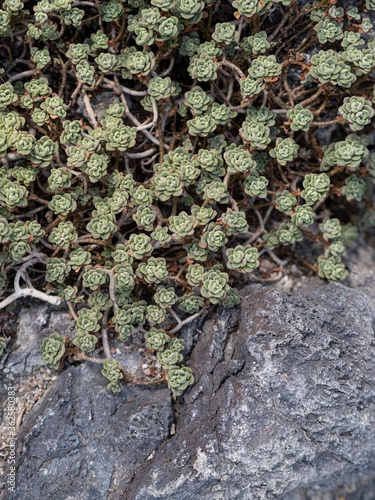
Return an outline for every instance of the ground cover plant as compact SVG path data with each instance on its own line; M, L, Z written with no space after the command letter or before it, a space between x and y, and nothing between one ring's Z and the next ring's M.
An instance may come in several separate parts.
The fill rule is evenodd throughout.
M164 371L162 377L142 383L158 383L166 380L174 393L179 396L195 379L183 362L184 342L177 336L182 327L214 305L234 307L239 301L235 283L258 267L265 252L281 265L280 252L332 282L342 280L348 275L342 260L346 247L375 222L373 187L375 176L375 153L371 153L375 60L374 1L344 2L325 0L308 3L295 0L179 0L39 1L3 0L0 8L1 63L0 106L0 263L1 309L23 296L32 296L56 305L65 300L77 324L74 342L56 333L41 342L44 364L61 369L65 360L101 362L109 389L117 393L125 382L137 383L111 354L112 331L123 342L142 331L147 348L154 351ZM294 249L304 239L324 249L316 262L303 260ZM317 130L333 131L329 142L322 146L317 140ZM1 338L0 351L6 349L6 338Z

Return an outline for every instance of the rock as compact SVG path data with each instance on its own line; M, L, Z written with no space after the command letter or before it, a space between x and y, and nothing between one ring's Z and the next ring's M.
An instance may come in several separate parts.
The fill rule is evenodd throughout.
M340 487L349 491L352 484L360 482L368 489L375 476L375 372L374 313L364 294L340 285L330 284L316 290L302 291L293 294L265 288L246 295L239 318L234 312L225 311L204 324L202 334L193 352L190 365L196 377L196 383L186 394L178 409L176 433L157 450L153 459L139 467L129 487L125 489L121 484L117 491L108 495L110 500L125 498L130 500L169 499L177 500L194 499L214 500L297 499L301 492L318 491L327 493Z
M65 336L72 336L74 329L75 322L69 318L67 309L53 307L47 304L32 301L28 301L19 313L17 335L10 354L8 358L4 359L2 369L2 374L10 374L18 376L25 376L40 368L43 363L40 348L43 339L55 331Z
M168 437L173 417L170 391L166 388L125 388L119 396L106 391L107 380L100 374L101 366L87 363L76 367L71 367L62 374L54 385L49 388L40 402L28 413L19 433L17 441L17 484L16 493L4 492L2 498L9 500L27 500L34 498L61 500L104 500L120 480L125 487L132 478L138 463L146 461L147 457Z
M63 308L58 308L42 303L39 301L27 300L18 315L17 335L14 341L10 340L7 348L4 354L0 359L0 400L5 401L7 397L7 386L23 387L28 379L38 372L43 365L40 347L43 339L55 331L63 335L71 335L74 329L74 323L67 315L68 311ZM0 405L0 421L3 417L3 407ZM0 472L2 465L0 460Z
M372 307L375 309L375 261L375 252L374 248L368 244L361 238L356 244L354 249L350 254L347 263L349 271L348 282L350 286L359 290L366 294Z
M17 440L17 490L14 495L3 492L2 500L38 498L61 500L149 500L153 499L188 500L337 500L341 496L347 500L374 500L375 482L375 346L374 337L375 313L371 305L373 289L370 282L361 288L362 277L352 283L368 294L336 284L322 285L312 290L307 280L305 291L284 283L279 290L254 284L244 288L242 307L234 310L218 309L202 324L192 324L185 336L189 344L194 343L189 364L195 376L195 384L175 402L173 415L170 391L164 386L146 387L125 387L120 395L108 394L100 366L89 363L68 367L24 419ZM135 373L142 356L133 352L130 346L118 346L120 356L132 355L126 368ZM57 326L52 313L48 322L40 320L39 332ZM56 321L66 325L66 316L56 317Z

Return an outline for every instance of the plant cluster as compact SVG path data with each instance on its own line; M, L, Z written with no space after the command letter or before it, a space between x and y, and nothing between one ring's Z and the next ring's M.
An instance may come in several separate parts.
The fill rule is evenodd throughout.
M340 281L348 275L342 260L346 246L375 221L374 203L375 159L368 133L373 121L375 53L372 20L375 2L359 1L357 7L342 8L336 0L316 0L301 7L296 0L148 0L112 0L89 2L66 0L39 0L32 6L19 0L3 0L0 12L0 34L5 55L0 88L0 282L3 298L0 307L27 293L53 304L66 300L77 327L73 342L55 333L42 342L43 361L49 366L62 368L65 358L101 363L111 391L120 392L122 384L133 380L110 351L113 335L123 341L142 333L148 349L154 351L164 374L160 379L142 381L147 384L167 381L174 394L180 395L194 380L191 370L184 365L184 345L177 335L183 326L203 314L211 304L233 308L239 301L235 284L259 267L265 252L280 266L283 261L273 253L297 255L296 243L306 239L323 247L317 263L299 258L307 267L329 281ZM333 128L332 141L323 146L317 142L316 131ZM0 338L0 353L6 342Z

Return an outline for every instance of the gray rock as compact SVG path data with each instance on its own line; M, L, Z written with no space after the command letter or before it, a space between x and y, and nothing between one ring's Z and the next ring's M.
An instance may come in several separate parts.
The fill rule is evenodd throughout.
M71 336L74 329L74 321L68 317L68 309L60 308L54 308L47 304L36 303L29 300L21 310L18 319L17 335L10 354L3 362L2 373L23 376L27 375L40 368L43 363L40 348L43 339L55 331L65 336Z
M206 323L191 358L191 365L197 382L187 393L178 411L177 433L158 449L153 459L140 467L126 492L126 498L130 500L166 499L181 500L189 499L226 500L285 499L297 498L303 489L327 492L361 481L369 485L375 475L375 371L374 314L364 294L339 285L330 284L313 291L284 294L272 289L259 290L245 297L237 329L235 313L224 312ZM124 498L125 489L119 488L117 492L109 495L110 499Z
M349 271L348 282L350 286L359 290L366 294L372 307L375 309L375 249L369 245L362 238L356 243L354 251L351 252L347 260L347 264Z
M125 488L132 477L138 463L146 461L147 457L168 437L173 417L170 391L165 388L127 388L119 395L113 395L106 390L106 381L100 373L100 366L87 363L76 367L71 367L62 374L54 385L49 388L42 399L28 414L21 428L17 441L17 490L15 494L4 491L1 498L9 500L51 499L56 500L99 500L107 498L107 494L121 481Z
M373 287L370 279L362 289L369 295L340 285L324 285L317 288L288 292L253 285L245 288L241 310L216 310L204 324L200 336L197 325L191 325L186 335L189 344L196 342L189 362L197 381L175 404L173 417L170 391L164 386L151 388L126 387L119 396L106 392L106 381L100 373L101 367L89 363L68 368L25 418L17 439L17 492L13 496L3 492L2 499L104 500L164 500L244 500L272 499L283 500L374 500L375 482L375 371L374 312L371 306ZM66 321L65 312L59 319L54 310L47 319L37 321L38 331L46 335ZM135 372L139 357L129 359L128 368ZM23 323L40 316L21 317L19 333L23 335ZM352 283L360 289L361 277ZM176 434L170 429L174 420Z

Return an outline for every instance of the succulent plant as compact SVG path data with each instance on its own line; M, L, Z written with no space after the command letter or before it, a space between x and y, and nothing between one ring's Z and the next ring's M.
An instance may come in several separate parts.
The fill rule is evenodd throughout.
M264 91L264 84L263 80L259 80L253 77L249 76L247 76L247 77L241 80L240 83L241 93L243 96L247 96L252 97L259 94L263 89Z
M279 243L286 246L291 245L297 242L302 240L303 238L301 231L291 222L286 222L281 223L277 232L277 236Z
M341 228L340 221L337 219L331 219L326 217L320 225L319 223L319 229L321 232L324 239L327 240L339 238L341 235Z
M168 308L176 303L177 299L177 297L174 288L172 287L167 288L163 286L158 286L153 298L156 304L162 308Z
M189 216L186 212L182 212L177 216L172 216L169 218L170 226L170 230L173 234L176 239L181 239L189 235L193 234L194 230L194 216Z
M178 351L170 349L165 349L167 350L157 352L157 358L162 367L166 370L168 370L172 367L182 362L183 358L183 357Z
M236 31L235 26L227 22L222 23L216 23L215 28L212 38L216 42L220 44L229 45L232 41L237 41L238 35Z
M88 231L92 234L94 238L101 238L105 240L109 238L109 236L117 230L117 226L113 223L114 217L109 215L107 216L103 216L97 217L92 218L90 222L86 226Z
M142 232L141 234L131 234L129 240L129 254L136 259L141 260L145 256L151 255L152 251L151 238Z
M63 194L57 194L53 196L51 201L48 206L56 214L67 215L71 212L75 211L77 207L76 201L74 199L68 192Z
M76 233L74 225L70 222L61 222L57 227L52 229L51 233L48 239L51 244L55 246L59 247L63 249L67 249L71 243L75 241L78 237L77 233Z
M354 175L352 175L345 180L345 185L342 189L342 193L349 201L354 200L360 201L365 193L366 189L366 182L362 179Z
M265 149L271 141L270 136L270 128L254 121L244 121L240 130L241 135L245 141L250 143L253 148L261 150Z
M109 299L109 295L98 290L91 295L88 301L89 304L94 307L102 311L104 311L109 308L113 306L113 302Z
M175 8L179 15L185 20L190 23L197 23L201 20L202 16L202 12L205 6L205 2L201 0L175 0Z
M259 175L259 174L255 172L247 177L244 182L244 189L246 193L250 196L256 196L260 198L265 198L267 195L267 187L269 183L268 179L264 177Z
M221 217L220 221L224 226L228 234L233 235L237 235L242 233L246 233L248 230L248 224L246 220L246 216L245 212L241 212L232 210L233 209L228 208L226 212Z
M147 306L147 312L146 317L147 321L151 324L159 324L164 322L165 320L165 314L164 310L154 305L151 305Z
M147 76L151 72L154 66L154 60L153 55L148 52L144 51L140 52L141 51L133 51L126 54L125 65L128 70L129 70L130 74Z
M134 288L134 272L132 267L128 264L117 264L114 269L114 282L116 290L123 291L127 293Z
M32 163L43 168L49 166L53 156L57 149L57 144L50 139L46 136L41 137L34 145L34 147L30 154L30 159Z
M196 114L200 114L206 112L208 108L212 103L212 99L205 93L201 87L197 86L190 91L185 93L186 105L190 107L194 112Z
M344 35L343 34L342 26L340 22L327 18L326 18L318 23L315 28L318 33L319 42L323 44L327 42L334 42L342 39Z
M229 269L237 270L243 272L250 272L254 269L259 266L259 253L257 249L249 245L245 246L239 245L234 248L227 249L226 253L228 260L228 265L227 263Z
M301 192L301 197L305 199L306 204L313 205L317 201L324 196L329 192L330 184L330 179L327 174L321 173L323 174L308 174L305 178L303 182L304 191Z
M94 85L95 81L94 74L95 74L95 70L94 66L91 66L87 61L83 61L75 66L76 74L78 80L83 83L91 86Z
M199 311L204 305L204 299L198 295L197 295L193 293L188 293L179 298L179 303L178 307L183 311L189 314L193 314Z
M5 83L0 85L0 110L4 110L5 109L12 104L14 104L18 99L13 87L10 83Z
M246 37L241 42L240 46L246 55L251 55L249 54L255 55L262 54L270 48L271 44L267 40L267 33L263 31L252 36Z
M219 181L213 181L206 185L203 190L204 194L203 197L211 202L224 203L228 203L228 192L226 184Z
M180 31L179 26L179 19L174 16L169 17L163 16L158 21L156 25L156 29L158 33L158 37L157 40L160 41L169 40L177 37Z
M189 129L189 135L196 136L200 135L205 137L216 129L216 122L211 115L205 114L204 116L203 114L195 117L187 122Z
M227 273L216 271L207 271L202 276L202 285L201 292L202 296L208 298L212 304L216 304L225 299L226 295L229 290L228 280L229 278Z
M80 44L71 44L67 52L66 51L66 56L70 59L74 65L76 65L82 61L87 60L90 49L90 47L88 44L84 44L78 43Z
M186 274L186 278L188 282L191 286L199 286L202 282L202 278L204 271L204 267L198 264L190 264L188 268L188 272Z
M62 283L70 272L71 268L68 262L63 258L58 258L54 257L52 258L48 258L46 262L46 269L47 271L46 276L46 280L52 282Z
M332 256L328 258L320 257L318 258L318 262L319 276L333 282L340 281L346 278L348 273L344 265L337 258Z
M130 190L132 197L132 202L136 205L149 205L152 203L153 197L152 191L146 188L142 185L141 185L136 188L137 189L132 189Z
M134 219L138 227L148 231L152 231L153 227L153 224L156 218L156 216L155 212L151 209L145 206L139 206L137 210L136 214L133 215L133 219Z
M77 346L84 352L89 352L93 351L98 340L98 338L94 335L87 333L80 335L76 335L76 336L73 341L73 344Z
M120 380L124 377L121 371L121 367L120 363L116 360L112 358L112 359L108 360L104 362L102 372L103 376L107 378L110 382L107 387L107 389L115 393L121 391L121 385Z
M187 35L183 36L182 42L180 46L179 53L183 56L187 55L187 56L191 57L195 54L200 42L199 41L199 37L195 31L191 35Z
M95 62L97 63L99 70L103 72L103 73L107 73L113 69L117 62L117 58L114 54L106 53L102 53L97 57L95 58Z
M168 99L178 93L179 89L178 85L171 81L169 77L164 78L158 77L150 80L149 86L148 88L148 92L153 99L159 100Z
M358 131L362 129L371 122L371 118L374 116L375 112L372 107L371 102L362 97L353 96L344 98L343 105L339 108L339 112L343 117L349 124L350 128L355 131Z
M281 74L281 65L276 62L276 57L273 55L269 56L260 56L252 61L251 65L248 71L249 77L258 80L264 80L268 81L272 80L272 78Z
M2 354L3 354L6 347L6 339L4 337L0 337L0 356L2 356Z
M146 346L156 350L170 386L177 396L193 381L190 370L183 366L184 344L174 333L214 303L230 309L240 302L238 291L230 286L242 271L258 274L259 250L265 244L271 260L279 261L272 251L279 249L291 263L295 254L294 244L303 240L324 247L316 267L309 253L309 268L330 282L345 279L347 272L341 258L360 233L375 225L374 199L375 155L372 151L375 55L370 10L375 10L372 0L349 5L315 0L297 9L294 0L233 0L234 16L205 0L104 0L83 6L70 0L38 0L31 10L22 0L4 0L0 13L0 32L4 53L12 56L5 66L0 91L0 285L6 300L19 271L28 287L37 289L36 296L49 301L68 301L71 315L76 318L76 336L68 348L67 362L76 359L104 363L103 372L109 380L109 389L117 393L128 379L117 361L102 352L114 352L114 337L124 342L147 327ZM59 354L59 343L55 338L51 345ZM56 367L62 358L54 359L51 349L51 362ZM175 306L184 317L177 321ZM165 323L170 333L156 327Z
M166 227L157 226L154 231L155 232L151 233L151 237L162 245L166 245L171 241L171 237L168 233L168 228Z
M101 5L100 12L102 16L103 21L108 22L114 21L119 18L123 11L123 6L115 1L116 0L110 0L109 2L105 2Z
M219 105L218 103L214 103L212 106L211 111L211 116L215 121L217 124L223 126L228 124L230 120L236 117L237 116L237 112L236 111L232 111L229 107L224 104Z
M103 270L99 268L95 268L90 265L85 265L85 271L83 275L83 285L89 288L94 291L98 289L102 285L106 282L106 275Z
M293 208L297 203L297 198L290 193L286 190L285 189L282 193L278 193L277 192L275 201L276 207L279 211L286 213L288 215L290 215L293 209Z
M219 69L219 65L214 59L209 56L201 55L203 56L195 56L190 59L190 64L188 67L188 71L191 77L200 81L207 82L205 81L213 80L217 78L217 70Z
M303 205L297 207L291 217L292 222L296 227L301 226L306 227L312 224L313 224L316 215L312 208L309 206Z
M91 33L90 38L90 51L95 52L101 49L105 51L108 47L108 38L106 34L101 30L99 30L95 33Z
M256 164L253 159L251 154L245 150L243 146L237 147L235 145L231 145L224 154L224 158L228 166L227 171L232 174L239 173L247 173L255 170Z
M135 145L136 128L122 125L122 126L110 128L103 133L103 136L106 142L106 149L109 151L119 150L120 151L125 151Z
M304 109L302 105L298 104L292 109L287 112L287 116L291 121L291 129L294 131L302 130L305 131L309 131L310 124L314 119L314 117L310 110Z
M43 362L44 364L53 368L57 368L65 352L65 338L57 333L56 332L51 334L48 338L45 338L42 342L41 347Z
M297 157L298 153L299 146L295 142L294 140L290 138L284 139L278 138L274 149L271 149L269 153L271 157L276 158L280 165L286 165L286 163L291 162Z
M148 333L147 332L145 336L147 344L147 347L156 351L161 351L164 349L165 345L170 339L170 338L163 329L158 329L154 327L152 327Z
M235 0L233 3L233 7L237 9L239 14L245 16L249 18L256 14L260 11L262 7L261 3L257 0Z
M368 149L358 140L358 136L353 134L348 136L345 141L340 141L334 144L334 153L336 162L338 166L347 166L351 169L355 169L358 167L362 160L366 158L368 154Z
M49 50L47 49L38 50L35 46L31 50L31 56L33 60L36 64L39 70L41 70L45 68L51 61Z
M138 265L136 272L137 276L144 280L148 283L153 284L153 283L157 284L165 280L168 275L168 272L166 266L166 262L164 258L158 258L150 257L147 262L143 262Z
M194 378L191 369L184 366L181 367L175 366L169 368L167 375L168 386L176 396L183 394L187 387L194 383Z
M200 262L205 262L208 258L209 252L208 248L204 247L201 246L201 242L197 239L193 239L191 243L186 244L187 257L191 260Z
M156 174L154 179L155 191L156 196L162 201L168 200L173 196L180 196L182 193L183 184L178 173L164 171Z
M0 242L3 243L9 241L11 232L12 232L11 226L9 225L8 220L4 218L0 218Z
M310 70L310 73L312 77L318 80L322 83L330 82L333 84L348 88L355 82L356 76L351 71L351 67L343 62L335 51L331 49L325 51L321 50L316 54L312 56L311 60L312 66Z

